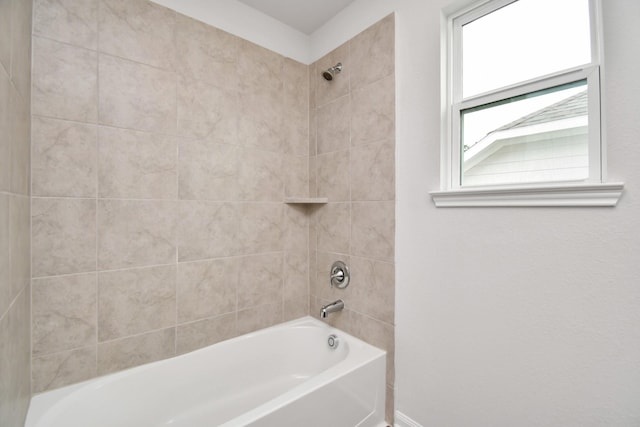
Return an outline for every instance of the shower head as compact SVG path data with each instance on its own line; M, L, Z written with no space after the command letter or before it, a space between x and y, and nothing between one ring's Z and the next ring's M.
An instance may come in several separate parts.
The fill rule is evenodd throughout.
M329 81L333 80L334 76L334 75L339 74L342 70L342 64L339 62L334 66L322 72L322 76L323 76L325 80Z

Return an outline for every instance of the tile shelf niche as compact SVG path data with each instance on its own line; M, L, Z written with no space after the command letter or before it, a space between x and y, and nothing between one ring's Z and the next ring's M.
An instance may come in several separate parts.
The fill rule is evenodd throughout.
M328 197L286 197L284 201L285 204L324 204L328 203Z

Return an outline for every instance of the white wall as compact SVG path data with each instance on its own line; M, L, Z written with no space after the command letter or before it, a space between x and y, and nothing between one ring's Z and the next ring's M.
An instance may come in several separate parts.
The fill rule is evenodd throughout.
M440 9L451 1L412 1L397 2L397 134L396 351L396 406L402 422L405 416L424 426L455 427L508 426L639 426L640 420L640 201L637 189L640 184L640 128L637 117L640 110L640 59L636 53L640 51L640 3L635 0L604 0L605 63L606 67L604 103L607 121L609 181L625 181L625 193L617 208L481 208L435 209L426 192L439 188L440 71L439 66Z

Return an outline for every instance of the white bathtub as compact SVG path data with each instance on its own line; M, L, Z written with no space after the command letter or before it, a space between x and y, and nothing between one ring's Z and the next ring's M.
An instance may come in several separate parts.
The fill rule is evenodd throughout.
M352 427L383 426L385 402L385 352L311 317L299 319L229 340L177 357L145 365L37 395L32 399L25 427L140 427L153 426L192 427L233 426ZM336 334L341 342L335 350L326 343L330 334Z

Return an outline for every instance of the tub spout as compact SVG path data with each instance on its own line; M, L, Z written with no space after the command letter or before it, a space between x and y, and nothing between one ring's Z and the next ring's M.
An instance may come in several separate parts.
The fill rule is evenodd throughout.
M320 317L324 319L325 317L326 319L329 313L330 313L339 311L344 309L344 301L340 299L333 302L322 307L320 311Z

